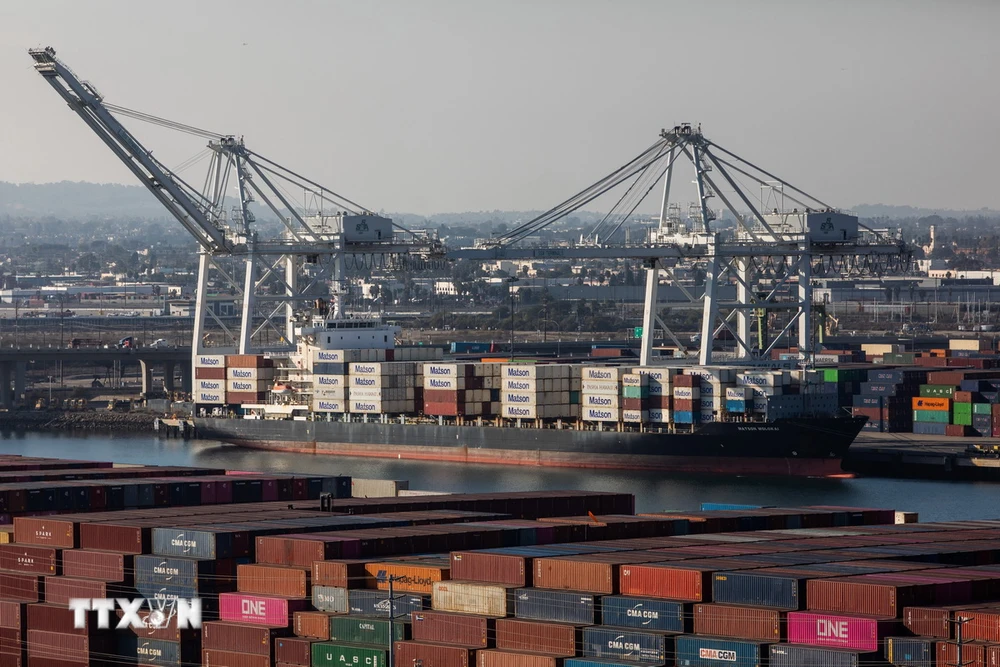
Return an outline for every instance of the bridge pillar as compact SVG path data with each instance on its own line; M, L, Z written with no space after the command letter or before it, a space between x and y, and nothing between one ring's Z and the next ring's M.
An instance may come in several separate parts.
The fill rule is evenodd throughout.
M4 408L9 410L13 409L13 395L11 389L11 378L12 362L4 362L0 364L0 404Z
M193 373L193 364L189 361L185 363L182 363L180 368L181 372L181 391L188 393L192 393L193 389L192 377Z
M174 391L174 377L176 365L174 361L166 361L164 365L164 390L169 393Z
M144 360L140 359L139 362L140 366L141 382L142 388L141 386L142 395L146 396L149 395L152 389L152 364Z
M21 362L15 362L14 373L14 388L13 401L15 404L19 402L24 394L26 383L26 378L27 362L19 361Z

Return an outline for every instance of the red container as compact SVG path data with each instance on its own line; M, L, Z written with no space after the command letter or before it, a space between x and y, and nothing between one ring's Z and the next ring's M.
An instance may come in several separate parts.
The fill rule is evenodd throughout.
M150 552L150 543L151 527L139 525L130 525L126 523L85 523L80 526L80 548L116 552L127 554L141 554Z
M981 640L993 643L1000 643L1000 609L978 609L978 610L956 612L954 616L960 616L971 619L963 625L963 639Z
M673 400L673 407L674 411L691 412L695 411L695 401L691 399L685 399L674 397ZM698 404L700 407L700 400Z
M247 403L256 404L265 402L267 398L267 392L226 392L226 401L230 404L242 404Z
M58 567L60 550L54 548L14 544L0 544L0 570L31 574L52 575L59 574Z
M45 593L45 602L55 604L68 605L70 598L100 598L115 597L113 589L109 592L107 583L101 581L62 577L45 577L44 589Z
M332 614L320 611L300 611L294 613L293 618L292 630L295 635L299 637L310 638L318 640L328 640L330 636L330 617Z
M887 580L880 581L858 577L846 577L837 579L817 579L807 581L807 604L808 610L862 614L880 617L900 617L903 607L934 602L934 585L925 583L909 583ZM886 575L871 575L878 577Z
M25 633L18 629L12 629L0 628L0 666L5 667L22 667L23 663L24 649L24 641Z
M195 367L195 379L201 379L226 380L226 369L223 367Z
M11 600L4 600L0 599L0 628L21 630L25 628L26 615L22 614L23 605L19 602Z
M455 580L502 584L512 586L524 587L532 585L531 558L514 555L469 551L459 551L451 553L451 577Z
M495 634L495 619L485 617L433 611L411 612L411 631L413 640L422 642L443 643L470 648L486 648Z
M496 620L496 646L500 649L549 654L555 656L573 657L577 655L578 648L581 644L582 638L580 628L568 624L505 618Z
M562 667L563 659L559 657L492 649L480 650L476 652L477 667Z
M319 560L312 563L312 584L317 585L331 586L343 588L374 588L373 584L366 568L367 562L362 560L351 560L325 561Z
M308 600L291 600L286 598L258 596L239 593L220 593L219 598L219 608L220 618L225 621L256 624L274 627L286 627L290 625L295 611L304 611L310 606Z
M549 558L536 558L533 563L533 585L540 588L581 591L605 594L617 593L619 581L619 569L622 563L632 563L653 562L670 559L668 555L652 556L644 556L615 553L613 554L597 554L573 557Z
M884 642L885 637L900 633L900 623L895 619L839 615L811 612L789 612L787 622L788 642L793 643L827 647L843 648L860 651L871 652L879 651Z
M708 601L711 596L711 582L714 569L706 568L686 568L675 565L657 564L640 565L626 565L620 568L620 592L625 595L635 595L695 602Z
M405 666L419 664L423 667L475 667L475 650L461 647L423 642L405 641L399 641L394 644L395 661L396 665Z
M269 655L258 655L235 652L210 649L202 649L202 667L271 667L271 660Z
M963 645L962 664L968 667L994 667L986 662L986 649L988 645L982 642L970 642ZM936 664L943 666L958 664L957 643L939 641L935 643Z
M310 595L309 571L299 568L283 567L272 565L260 565L240 564L237 570L237 590L242 593L293 598L304 598Z
M90 624L94 618L93 614L85 614L85 620L86 628L75 629L75 611L60 605L46 603L44 604L31 604L26 606L27 625L28 629L69 634L87 634L91 628Z
M311 567L313 562L344 558L352 558L360 555L358 548L358 540L330 535L302 535L263 536L256 538L256 562L260 564L269 564L302 567Z
M273 640L277 637L287 636L288 630L284 627L267 627L262 625L219 621L210 621L202 623L202 648L216 650L269 656L272 654Z
M43 577L37 575L17 574L0 572L0 591L2 591L2 597L8 600L14 600L28 602L38 602L41 598L41 593L44 589Z
M62 555L63 567L63 575L71 577L95 579L107 582L129 584L133 581L134 567L134 556L105 551L65 550Z
M33 659L44 659L58 661L62 664L80 662L87 663L91 652L98 653L106 652L110 647L112 637L106 636L99 638L92 638L85 634L71 634L50 632L28 629L27 634L27 650L29 665L33 664Z
M293 665L304 667L309 667L311 664L311 647L313 640L305 638L295 637L282 637L274 639L274 660L276 664Z
M933 638L948 639L952 638L951 621L955 607L905 607L902 616L904 626L914 634L920 636Z
M688 375L675 375L672 379L674 386L681 387L700 387L700 377L693 375Z
M783 641L785 634L785 613L779 610L755 607L708 604L695 604L693 610L693 630L695 634L773 642Z
M70 520L41 517L14 517L14 543L72 549L77 546L78 538L78 525Z

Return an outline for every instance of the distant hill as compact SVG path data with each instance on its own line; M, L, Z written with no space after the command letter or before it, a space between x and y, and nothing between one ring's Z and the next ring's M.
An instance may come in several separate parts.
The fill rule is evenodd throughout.
M996 216L1000 212L986 208L975 210L934 209L881 204L861 204L850 209L860 217L867 218L886 218L893 219L916 218L937 215L946 218L961 218L981 216Z

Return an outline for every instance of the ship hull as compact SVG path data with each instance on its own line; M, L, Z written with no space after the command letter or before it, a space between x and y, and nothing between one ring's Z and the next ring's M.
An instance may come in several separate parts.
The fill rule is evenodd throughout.
M727 474L834 477L847 476L840 463L863 425L864 418L818 418L784 419L762 424L717 423L704 425L695 433L652 433L542 429L483 426L453 426L426 424L314 422L201 418L195 420L197 436L255 449L329 455L492 464Z

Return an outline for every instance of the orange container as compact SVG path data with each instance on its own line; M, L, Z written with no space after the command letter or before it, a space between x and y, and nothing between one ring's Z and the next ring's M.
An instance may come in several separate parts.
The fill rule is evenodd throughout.
M948 411L952 402L947 398L925 397L914 397L912 400L912 409L917 410L925 410Z
M433 583L450 580L450 568L446 565L425 564L417 562L374 562L367 564L366 569L369 575L376 580L378 589L387 590L389 586L389 577L393 578L393 587L396 592L433 593Z

